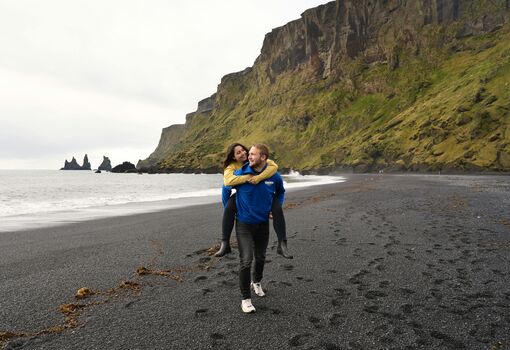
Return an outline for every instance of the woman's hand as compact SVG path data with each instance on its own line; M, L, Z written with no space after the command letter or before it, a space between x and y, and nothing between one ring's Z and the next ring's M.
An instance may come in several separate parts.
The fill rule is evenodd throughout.
M248 181L250 184L257 185L259 182L260 181L258 176L254 175L256 176L252 176Z

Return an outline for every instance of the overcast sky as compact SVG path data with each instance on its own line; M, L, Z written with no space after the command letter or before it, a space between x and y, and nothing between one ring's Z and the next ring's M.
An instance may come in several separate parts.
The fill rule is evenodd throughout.
M126 160L134 163L148 156L157 146L162 128L185 121L185 114L195 110L198 101L213 94L222 76L251 66L260 52L264 36L273 29L299 17L304 10L329 2L325 0L138 0L44 0L0 0L0 169L56 169L63 166L64 160L75 156L80 164L86 152L94 168L98 167L103 155L109 156L114 166Z

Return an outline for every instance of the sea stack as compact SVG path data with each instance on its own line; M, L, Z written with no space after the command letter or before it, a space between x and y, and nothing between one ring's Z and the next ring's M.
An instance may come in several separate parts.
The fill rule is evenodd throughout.
M134 164L131 163L126 161L114 167L111 171L111 172L116 173L135 173L138 171L137 170Z
M74 156L70 162L69 163L66 159L65 162L65 164L63 168L59 169L62 170L81 170L81 167L77 162Z
M99 167L98 166L98 170L111 171L112 169L111 162L109 158L105 156L103 156L103 161Z
M69 163L66 159L65 162L64 167L59 170L91 170L91 165L86 154L84 158L83 165L84 166L80 166L77 162L74 156L70 162Z
M91 165L88 159L88 158L87 154L85 154L83 162L83 166L81 167L82 169L80 170L91 170Z

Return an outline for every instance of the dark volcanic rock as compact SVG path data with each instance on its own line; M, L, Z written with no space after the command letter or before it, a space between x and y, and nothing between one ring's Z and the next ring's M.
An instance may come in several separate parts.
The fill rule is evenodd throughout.
M77 162L74 156L70 162L69 163L66 159L65 162L65 164L63 168L59 169L62 170L81 170L81 167Z
M65 166L59 170L91 170L91 166L88 160L88 156L86 155L85 154L83 166L80 166L77 162L74 156L70 162L69 163L66 159L65 161Z
M98 170L111 171L112 169L111 162L109 158L105 156L103 156L103 161L99 167L98 166Z
M91 165L88 159L87 153L84 157L84 159L83 164L81 168L83 168L80 170L91 170Z
M111 168L111 172L116 173L135 173L138 171L137 170L134 164L131 163L126 161L121 164L116 166L112 169Z

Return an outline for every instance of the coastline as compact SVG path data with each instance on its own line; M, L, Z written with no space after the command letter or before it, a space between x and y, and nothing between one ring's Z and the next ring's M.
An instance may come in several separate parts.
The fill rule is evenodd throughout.
M288 193L285 210L290 248L296 259L286 260L275 254L275 234L271 232L265 276L266 298L253 300L258 313L242 315L237 281L237 251L221 259L209 257L206 250L218 242L220 234L221 204L217 203L75 223L63 226L0 233L0 293L3 297L0 321L0 334L25 334L4 339L3 348L44 349L107 348L136 348L166 349L171 348L339 348L368 349L413 347L420 348L510 348L510 319L508 315L510 295L510 221L507 210L510 200L510 177L470 176L460 177L415 175L411 176L366 174L348 176L344 183L305 188ZM99 293L83 300L74 300L74 293L83 286ZM82 305L73 312L65 314L58 307L65 304ZM145 267L149 274L138 274L139 267Z
M12 215L2 215L2 206L0 206L0 234L4 232L15 231L65 225L75 222L86 221L116 216L124 216L142 213L146 213L182 207L216 203L221 201L221 189L217 183L221 181L220 174L217 174L217 181L203 183L190 189L183 185L177 188L169 188L168 184L160 183L154 186L149 196L132 190L129 201L127 198L116 199L113 193L106 195L98 193L87 194L88 199L82 198L71 190L66 196L59 199L67 205L56 204L54 199L45 204L42 209L38 208L41 204L34 205L35 212L23 212ZM341 176L302 176L296 173L285 177L286 186L289 191L301 188L346 181ZM30 198L23 198L23 195L17 195L16 204L11 207L8 199L0 204L12 211L19 209L19 203L31 203ZM196 176L200 179L200 175L189 175L177 174L176 181L182 180L182 176ZM102 180L93 173L89 172L93 179ZM127 185L122 183L118 190L123 196L122 187ZM126 174L112 174L122 179ZM77 182L81 179L69 178ZM38 195L40 203L43 196ZM55 188L56 191L61 191L61 188ZM187 179L189 183L194 179ZM68 185L75 186L74 182ZM157 190L162 191L156 195ZM104 202L102 205L97 202ZM11 189L11 193L16 191Z

